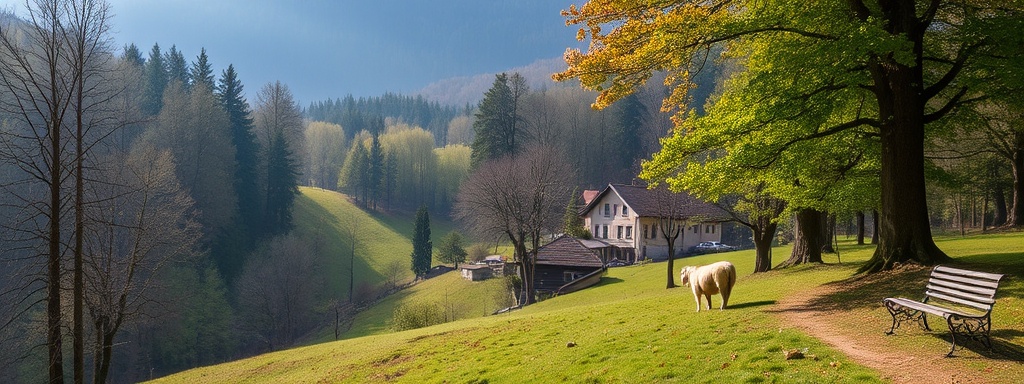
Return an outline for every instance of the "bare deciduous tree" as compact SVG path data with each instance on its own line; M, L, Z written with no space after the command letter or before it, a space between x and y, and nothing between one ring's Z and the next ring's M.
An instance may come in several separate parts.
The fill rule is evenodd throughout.
M18 240L46 242L45 251L39 250L40 259L45 259L45 277L40 278L46 289L47 320L48 370L50 382L63 382L61 275L64 269L62 256L65 249L61 231L68 197L64 190L71 169L77 168L76 175L80 183L86 150L84 146L86 98L92 86L103 82L91 81L90 75L104 66L96 60L105 56L103 44L106 40L107 6L105 2L82 2L66 0L37 0L26 2L27 22L23 23L12 17L5 17L0 26L0 85L8 95L2 101L2 110L17 117L19 127L5 132L2 141L4 159L18 167L25 177L8 190L25 206L24 217L30 218L9 227ZM72 293L74 369L73 377L76 382L84 382L84 351L81 301L82 263L80 240L76 240ZM81 240L82 224L82 187L79 183L76 196L76 238ZM38 196L30 185L43 185L48 197ZM69 149L69 139L75 139L75 149ZM70 135L65 135L69 125L73 127ZM44 224L46 229L36 226L29 223Z
M200 230L199 225L193 218L193 205L191 197L182 189L175 176L173 159L168 151L160 151L151 146L142 145L124 158L110 160L125 165L120 168L99 172L98 178L104 181L96 188L90 188L92 200L99 202L90 205L87 211L90 221L84 243L86 290L85 301L94 330L94 383L105 383L110 369L115 338L123 325L141 315L145 306L151 299L148 293L154 283L159 269L171 260L183 260L195 256Z
M244 320L239 324L243 331L258 341L257 349L264 351L274 350L293 345L298 338L316 325L315 309L319 299L317 294L322 283L319 262L307 240L292 235L272 239L266 246L250 259L237 282L239 304Z
M514 260L520 267L519 272L523 282L520 304L533 303L533 280L535 265L535 252L539 248L542 236L560 228L563 205L571 193L574 179L572 169L553 148L535 146L516 156L508 156L481 164L462 186L455 207L455 215L471 231L482 237L489 238L507 237L515 249Z

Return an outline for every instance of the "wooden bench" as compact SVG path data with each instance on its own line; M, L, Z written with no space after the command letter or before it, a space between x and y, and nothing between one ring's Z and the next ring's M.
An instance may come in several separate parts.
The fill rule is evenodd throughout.
M925 291L924 299L919 301L905 298L884 298L883 303L893 317L893 322L890 330L886 334L891 336L902 321L918 321L924 330L931 331L925 313L943 317L946 321L951 333L952 346L946 357L951 357L956 347L958 335L983 342L988 348L992 348L989 332L991 327L991 313L995 300L994 296L1000 280L1004 275L941 266L937 266L932 269Z

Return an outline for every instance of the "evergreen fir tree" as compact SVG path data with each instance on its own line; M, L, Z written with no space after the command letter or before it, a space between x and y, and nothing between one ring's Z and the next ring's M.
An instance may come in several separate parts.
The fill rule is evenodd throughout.
M383 180L384 188L384 196L386 208L390 210L393 195L397 184L398 166L396 157L389 152L385 153L385 162Z
M503 73L497 75L492 87L485 93L484 98L480 103L476 113L476 120L473 125L476 135L472 144L471 162L474 167L487 160L494 159L517 153L524 146L525 133L521 123L522 118L518 111L520 99L527 91L525 80L520 74L514 73L511 77Z
M631 94L618 102L616 128L618 161L617 168L627 172L622 177L631 177L640 171L634 167L638 165L637 160L644 157L640 135L645 119L646 111L637 94ZM621 180L625 182L630 180Z
M208 57L204 48L202 48L197 60L193 62L189 71L189 80L193 85L200 84L205 84L210 90L217 89L214 80L213 71L209 62Z
M360 142L357 153L357 162L358 168L356 169L359 186L359 191L364 207L368 207L369 202L370 180L370 160L369 153L365 147Z
M222 72L217 91L221 104L228 114L231 128L231 137L235 150L235 159L237 164L233 182L237 195L239 218L240 224L245 227L246 237L255 240L262 238L260 222L263 211L260 196L261 189L256 169L259 161L258 154L260 149L253 131L253 123L248 104L243 96L243 87L232 64ZM256 242L249 240L249 245Z
M144 68L145 63L145 59L142 53L139 49L134 43L130 43L123 48L123 57L127 62L131 64L137 68Z
M158 115L162 107L163 94L168 81L167 69L160 48L158 44L154 44L145 67L146 83L142 111L148 115L153 116Z
M268 165L266 210L267 214L265 221L268 234L273 235L286 233L292 228L292 216L291 211L295 198L298 194L298 176L297 163L294 159L283 131L279 129L275 134L268 149L267 160Z
M567 235L577 238L590 239L592 236L589 230L585 225L583 218L579 213L579 207L577 204L577 200L579 195L578 189L573 192L565 209L563 220L563 232Z
M462 237L458 232L452 231L443 238L442 239L438 247L438 260L445 263L450 263L454 264L454 268L458 268L458 263L464 263L468 254L464 247L464 242Z
M339 175L338 188L354 197L365 205L366 204L365 185L368 179L368 167L369 157L364 145L356 139L352 144L341 171Z
M385 164L383 150L379 138L379 130L374 130L372 134L372 140L368 160L368 181L369 193L372 200L373 209L377 209L377 204L383 194L382 191L384 170Z
M477 109L476 120L473 125L476 133L472 146L471 162L474 167L487 160L498 158L507 153L508 149L504 144L503 134L510 115L511 91L508 86L506 74L502 73L497 75L492 87L486 92Z
M190 90L189 75L186 61L182 53L175 48L177 47L173 45L167 53L165 59L167 70L168 81L179 81L186 91Z
M413 245L413 251L411 255L412 263L412 270L417 277L421 277L427 273L430 269L432 260L432 243L430 239L430 226L429 215L426 206L422 206L417 210L414 228L414 232L412 241Z

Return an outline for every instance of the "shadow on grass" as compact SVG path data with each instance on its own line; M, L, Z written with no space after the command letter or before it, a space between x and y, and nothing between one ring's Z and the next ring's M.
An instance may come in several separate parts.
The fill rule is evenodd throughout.
M881 308L881 300L888 297L903 297L917 299L923 299L926 284L932 268L908 264L894 270L865 275L857 275L847 279L826 284L820 288L826 293L809 301L805 307L795 308L799 310L835 310L842 311L867 308ZM1024 298L1024 286L1017 281L1023 276L1014 276L1024 269L1024 258L1021 253L999 253L957 258L951 265L961 268L1005 274L996 297L1009 297Z
M903 297L920 300L924 297L925 287L932 268L916 265L904 265L897 269L866 275L857 275L847 279L826 284L819 288L825 293L813 298L803 305L793 307L788 310L818 312L862 310L878 310L885 313L881 300L888 297ZM950 265L960 268L1005 274L996 295L996 310L999 310L999 299L1011 297L1024 300L1024 286L1021 282L1024 265L1024 253L1011 252L967 256L956 258ZM991 350L979 341L958 337L957 351L964 349L972 351L983 357L995 360L1024 361L1024 346L1014 344L1010 341L1024 337L1024 330L1000 328L1000 324L994 322L991 334L993 346ZM912 326L915 332L924 332L949 344L951 335L943 319L929 316L932 327L931 333ZM948 349L935 352L946 354Z
M964 357L961 352L965 349L978 354L980 357L993 360L1017 362L1024 361L1024 347L1008 342L1007 339L1024 334L1024 333L1016 330L992 330L991 337L992 348L991 349L979 340L974 340L961 337L957 338L957 345L956 349L953 353L953 358ZM944 348L935 352L937 354L944 354L949 352L950 335L948 330L940 330L934 327L932 332L917 329L918 332L927 332L936 339L942 340L945 344ZM898 335L894 335L890 337L898 337Z
M597 286L602 286L620 283L624 282L624 280L619 278L613 277L602 276L600 280L600 284Z
M765 301L745 302L747 303L732 304L728 305L727 309L738 309L754 307L767 306L776 304L778 302L775 300L763 300Z

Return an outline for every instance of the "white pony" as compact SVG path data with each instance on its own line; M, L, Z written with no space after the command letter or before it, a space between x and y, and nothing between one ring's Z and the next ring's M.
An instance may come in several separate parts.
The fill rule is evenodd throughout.
M728 302L733 287L737 278L735 267L730 262L724 261L720 261L709 265L696 267L694 266L686 266L681 269L680 276L681 284L691 286L697 306L698 313L701 308L701 295L706 296L709 311L711 308L711 295L722 293L722 304L720 309L724 309Z

